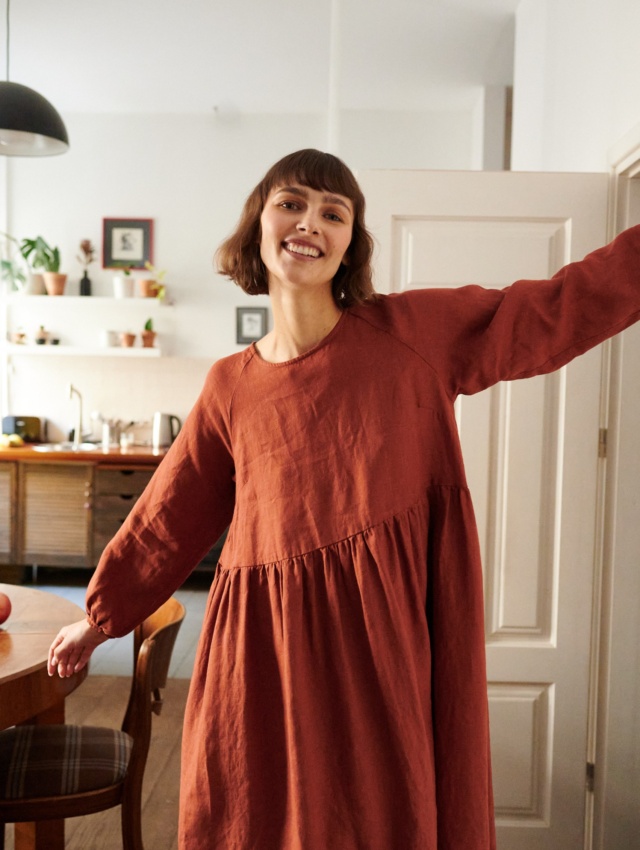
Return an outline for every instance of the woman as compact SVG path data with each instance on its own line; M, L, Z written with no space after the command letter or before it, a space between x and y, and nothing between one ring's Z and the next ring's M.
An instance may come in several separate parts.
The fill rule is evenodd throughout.
M336 157L311 150L294 153L273 166L249 197L238 228L218 252L219 269L250 293L269 292L274 329L251 348L216 363L182 432L99 565L87 594L88 620L62 631L51 648L50 672L67 675L83 666L97 642L127 633L180 585L230 521L231 526L209 599L185 719L179 841L183 850L357 850L486 850L495 846L491 791L480 556L453 411L457 394L478 392L496 382L550 372L639 318L639 230L626 232L611 245L562 270L550 281L520 281L503 291L469 287L375 296L370 281L371 240L364 227L364 199L351 172Z

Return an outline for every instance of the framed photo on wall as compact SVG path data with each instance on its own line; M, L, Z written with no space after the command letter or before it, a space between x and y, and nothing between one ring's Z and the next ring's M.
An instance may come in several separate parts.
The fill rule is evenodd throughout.
M268 312L268 308L264 307L238 307L236 310L236 342L239 344L249 344L262 338L267 333Z
M153 219L115 219L103 218L103 268L118 268L127 267L133 269L144 269L146 262L152 263L153 245Z

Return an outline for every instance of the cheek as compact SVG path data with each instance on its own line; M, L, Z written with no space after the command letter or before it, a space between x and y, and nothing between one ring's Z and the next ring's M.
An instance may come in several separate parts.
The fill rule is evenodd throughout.
M351 237L348 241L346 239L342 253L342 258L341 262L345 265L348 265L350 261L350 255L349 257L351 245L352 239L351 241Z

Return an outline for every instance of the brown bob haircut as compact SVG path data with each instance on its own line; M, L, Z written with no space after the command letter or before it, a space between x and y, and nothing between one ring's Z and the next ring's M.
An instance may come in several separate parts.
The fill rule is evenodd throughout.
M260 255L261 226L260 219L268 196L273 189L296 183L318 191L332 192L347 197L353 204L354 214L352 238L348 251L348 265L341 265L333 280L332 289L334 300L339 307L345 308L374 297L371 269L373 241L364 224L365 199L352 172L341 160L333 155L313 149L305 149L287 155L272 166L247 198L236 231L224 241L216 253L216 263L218 272L229 277L248 294L268 294L268 273Z

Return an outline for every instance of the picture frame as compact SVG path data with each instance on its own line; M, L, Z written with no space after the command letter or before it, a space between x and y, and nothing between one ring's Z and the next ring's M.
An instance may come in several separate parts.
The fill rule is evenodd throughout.
M147 262L153 263L153 219L130 218L124 219L103 218L103 268L115 268L144 269Z
M264 307L236 307L236 340L237 344L249 344L259 340L266 334L268 321L268 308Z

